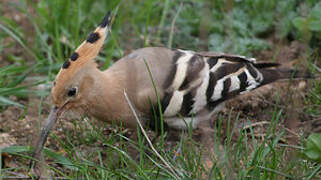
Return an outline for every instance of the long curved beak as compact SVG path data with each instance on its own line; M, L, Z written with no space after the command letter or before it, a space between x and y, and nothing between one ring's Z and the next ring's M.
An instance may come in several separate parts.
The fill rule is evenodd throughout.
M32 155L32 158L29 165L29 169L33 168L37 165L36 164L35 160L39 160L44 145L50 132L52 128L56 123L64 108L64 106L60 107L62 108L58 108L55 106L53 106L48 117L45 122L42 128L41 133L38 138L35 148Z

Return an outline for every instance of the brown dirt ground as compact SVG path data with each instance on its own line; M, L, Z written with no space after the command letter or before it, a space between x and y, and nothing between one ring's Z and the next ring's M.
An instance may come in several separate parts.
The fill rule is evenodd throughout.
M321 131L321 126L313 126L313 121L317 118L308 116L304 111L305 104L304 98L307 94L307 90L311 85L308 81L279 82L267 85L249 93L240 96L227 102L226 106L220 114L227 120L229 116L233 121L239 114L239 119L235 126L236 127L248 129L251 125L258 139L263 139L270 122L274 108L283 109L283 115L276 129L281 130L286 129L286 136L282 138L283 143L292 144L297 144L299 141L299 137L302 133L306 135L314 131ZM28 106L27 111L14 107L8 107L5 111L0 114L0 148L12 145L31 145L35 141L40 129L40 123L47 117L50 107L50 97L46 98L43 102L43 109L39 113L39 105L41 102L40 98L34 97L29 97L29 99L17 100ZM302 62L306 61L305 52L306 47L298 42L282 43L272 38L271 42L275 45L273 49L259 52L254 56L258 59L268 61L273 57L278 62L292 66L295 64L305 65ZM75 129L70 116L61 119L52 132L60 138L64 139L66 131L71 132ZM2 67L11 63L5 60L7 54L23 55L23 51L21 47L17 45L6 50L0 57L0 63ZM22 162L14 157L6 155L2 157L7 157L4 166L11 167L27 166L27 162ZM26 17L18 14L13 9L9 9L4 13L7 13L7 17L11 17L17 21L23 23ZM61 152L61 148L54 139L49 137L46 146ZM106 127L105 131L107 135L116 130L111 128L106 124L102 124ZM217 118L217 117L213 119L213 127ZM279 96L279 103L275 102ZM79 123L88 123L83 121L79 121ZM237 132L234 137L237 139ZM90 151L90 148L83 149ZM227 127L224 122L223 127ZM223 129L223 134L227 133ZM25 27L30 26L26 23ZM101 122L94 121L96 124Z

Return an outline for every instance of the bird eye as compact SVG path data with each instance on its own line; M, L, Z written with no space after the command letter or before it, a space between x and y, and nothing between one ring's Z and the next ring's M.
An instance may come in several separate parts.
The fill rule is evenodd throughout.
M77 88L73 87L75 88L72 88L68 91L67 96L69 96L70 97L75 95L77 91Z

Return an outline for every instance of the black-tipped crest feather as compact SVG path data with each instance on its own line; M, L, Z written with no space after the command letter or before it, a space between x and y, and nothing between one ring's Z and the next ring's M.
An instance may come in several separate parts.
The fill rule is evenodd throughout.
M99 25L100 27L104 28L108 25L110 24L111 18L111 11L108 11L106 16L105 17Z
M86 41L92 44L96 42L100 37L100 35L98 33L94 32L92 33L87 37Z

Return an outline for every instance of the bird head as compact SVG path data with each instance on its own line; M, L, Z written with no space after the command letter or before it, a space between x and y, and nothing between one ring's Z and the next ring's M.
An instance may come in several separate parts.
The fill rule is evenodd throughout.
M83 98L90 90L90 84L93 81L89 78L92 76L92 70L97 70L97 65L94 59L98 54L100 50L103 45L104 40L107 35L110 21L110 11L96 29L91 33L89 35L85 41L74 51L67 61L65 61L55 79L53 87L51 91L51 96L55 107L62 110L65 109L69 109L81 104Z
M36 143L35 149L32 156L36 159L39 159L41 151L50 131L56 122L62 112L68 109L77 107L77 104L81 103L86 93L90 92L90 78L89 74L94 70L98 71L97 65L94 59L98 54L103 44L104 40L107 35L110 22L111 18L110 13L109 11L106 16L100 24L75 51L70 57L62 66L54 82L54 85L51 91L51 96L54 104L52 108L48 117L44 123L40 136ZM34 161L31 160L30 165L31 169L34 165Z

